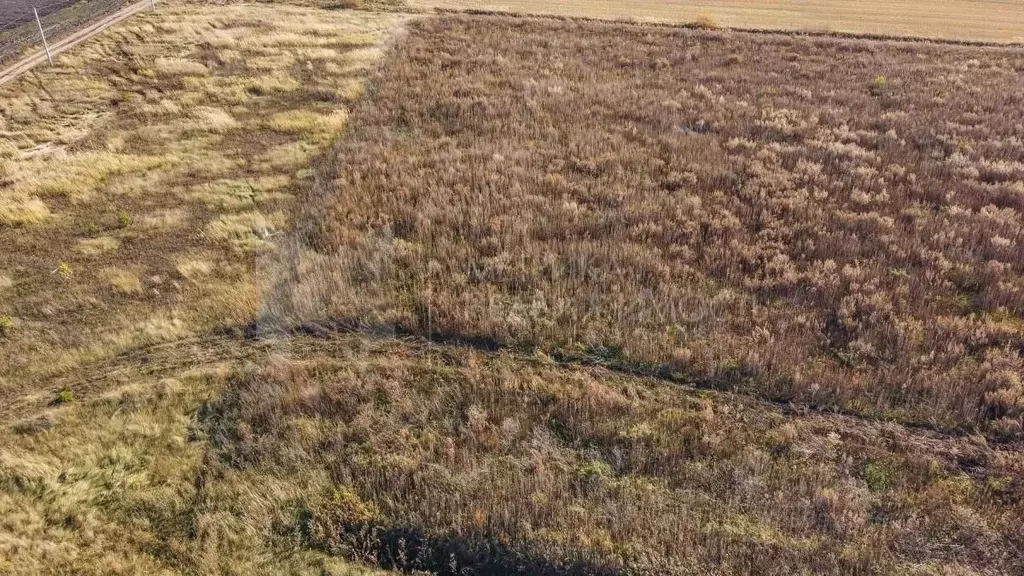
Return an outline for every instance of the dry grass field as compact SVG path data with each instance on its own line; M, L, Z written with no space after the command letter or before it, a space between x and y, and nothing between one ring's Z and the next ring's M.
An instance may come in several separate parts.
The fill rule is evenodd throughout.
M257 271L266 252L287 225L289 206L313 159L342 131L347 105L361 95L363 77L381 53L381 44L403 17L384 14L263 5L206 7L175 3L155 13L147 13L60 57L59 65L0 88L0 120L4 134L0 152L0 317L7 319L0 362L0 396L77 365L138 347L250 322L260 305Z
M407 0L409 6L421 9L483 10L615 19L626 19L673 23L683 22L739 28L832 32L974 41L1024 43L1024 0L703 0L694 2L682 0L565 0L556 2L543 0Z
M418 346L391 339L347 338L321 341L322 353L304 353L301 360L275 357L261 367L228 374L222 395L201 418L212 447L203 478L225 478L249 487L234 490L252 499L245 510L277 510L276 533L291 536L298 547L401 570L443 574L615 575L620 574L1015 574L1024 569L1024 554L1017 535L1024 512L1021 452L989 446L980 438L954 438L851 418L793 414L739 397L699 392L659 381L619 375L603 369L559 366L547 358L484 353L465 346ZM237 509L213 479L201 499L215 511Z
M695 384L909 422L984 428L997 435L1019 436L1024 409L1021 349L1024 344L1021 200L1024 196L1024 97L1017 88L1024 69L1024 50L967 48L710 32L569 21L467 17L425 23L376 83L375 96L361 107L331 169L335 180L308 207L306 242L271 305L290 322L330 318L345 325L397 326L402 331L541 350L560 358L598 361Z
M211 573L219 563L236 573L297 572L260 545L260 537L233 543L219 562L217 549L185 553L190 529L181 523L203 449L187 439L196 409L217 390L205 376L179 387L181 374L217 373L218 363L253 357L241 340L210 335L253 322L260 307L261 265L288 225L294 194L311 175L310 164L342 132L348 106L363 93L362 81L405 16L275 5L205 5L168 1L157 12L141 14L60 56L55 68L41 68L0 88L0 424L0 574L62 574ZM331 559L302 561L308 571L321 564L336 574L363 573Z
M212 5L168 0L158 10L126 21L0 91L0 574L606 575L797 574L1010 575L1024 573L1024 393L1023 222L1024 196L1024 50L744 33L549 18L403 15L395 2L310 2Z
M375 565L405 573L470 574L1016 574L1024 567L1017 533L1024 510L1021 452L973 437L957 438L854 418L792 412L733 395L697 391L656 380L617 374L604 369L558 365L548 358L478 351L465 347L353 335L250 344L246 366L237 356L153 375L146 366L126 367L107 379L105 391L51 407L46 414L0 429L0 569L11 574L377 574Z

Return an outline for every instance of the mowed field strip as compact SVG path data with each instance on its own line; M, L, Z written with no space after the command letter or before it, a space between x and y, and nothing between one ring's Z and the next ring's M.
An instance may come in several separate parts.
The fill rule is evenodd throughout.
M642 0L631 2L616 0L570 0L555 2L540 0L408 0L411 7L423 9L439 8L465 10L473 9L614 19L630 19L665 22L690 22L710 15L718 25L727 27L811 31L823 31L993 42L1024 42L1024 2L1017 0L956 0L950 1L910 0L897 1L877 0L780 0L776 1L720 0L697 2L678 0Z

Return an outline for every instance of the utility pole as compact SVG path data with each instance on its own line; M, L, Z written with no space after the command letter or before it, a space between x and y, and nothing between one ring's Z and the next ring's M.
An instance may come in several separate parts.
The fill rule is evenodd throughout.
M38 28L42 39L46 55L51 66L53 65L52 59L41 23L38 12L34 6L33 8L34 14L37 21Z

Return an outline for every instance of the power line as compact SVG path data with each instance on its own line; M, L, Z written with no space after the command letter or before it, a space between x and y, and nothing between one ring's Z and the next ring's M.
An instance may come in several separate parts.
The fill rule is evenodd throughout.
M130 0L0 0L0 63L4 63L18 58L31 48L43 48L42 34L49 42L56 42L69 35L130 4ZM40 26L36 27L36 17L33 12L38 12ZM73 6L75 10L66 10Z

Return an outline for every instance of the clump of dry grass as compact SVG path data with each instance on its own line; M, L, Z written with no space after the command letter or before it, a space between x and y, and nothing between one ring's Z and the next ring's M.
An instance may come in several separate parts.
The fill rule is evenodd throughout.
M44 220L51 214L45 202L37 197L10 197L0 199L0 224L15 226L38 223Z
M150 229L168 229L175 228L182 225L185 221L187 217L185 210L178 208L169 208L155 211L155 212L143 215L138 222L143 228Z
M79 240L75 247L76 251L83 255L92 256L115 251L120 247L120 241L116 238L108 236L101 236L101 237Z
M68 198L80 202L88 200L111 178L122 174L152 170L166 164L169 160L164 157L135 154L112 153L105 150L84 152L76 155L68 155L57 149L53 154L27 158L16 164L17 168L8 195L35 194Z
M277 200L289 199L286 193L276 191L279 187L289 185L289 178L264 178L244 181L228 179L205 183L190 190L186 197L190 199L196 199L201 201L208 207L235 210L273 202Z
M1014 191L1024 153L1011 111L1020 107L1012 76L1024 63L1020 49L992 50L743 34L524 18L453 17L419 23L402 51L392 56L322 177L301 232L300 266L290 266L270 307L284 319L341 318L355 325L395 325L405 331L540 349L557 357L610 363L711 387L916 422L953 426L981 424L996 434L1020 434L1024 415L1012 374L1021 375L1024 320L1021 197ZM882 66L889 72L882 91L865 90ZM436 82L436 62L443 62L447 82Z
M280 132L313 135L317 137L331 139L337 136L347 120L347 112L343 110L336 111L329 114L323 114L312 111L297 109L278 113L269 119L268 126L273 130Z
M206 232L211 239L227 242L235 248L243 250L252 250L264 245L267 241L280 233L286 223L285 216L282 212L276 212L268 215L258 211L240 213L222 216L211 222L207 227Z
M206 76L209 72L208 68L200 62L181 58L157 58L154 63L154 67L157 73L169 75L196 76Z
M190 281L196 282L203 277L209 275L213 269L211 263L205 260L196 258L184 258L179 260L176 266L177 272L184 278Z
M238 127L239 124L228 111L214 107L200 107L191 112L189 121L187 121L187 129L191 131L207 131L217 133L222 133Z
M121 294L130 295L136 295L141 294L143 289L141 281L137 274L129 270L117 268L109 268L101 271L101 275L113 290Z

